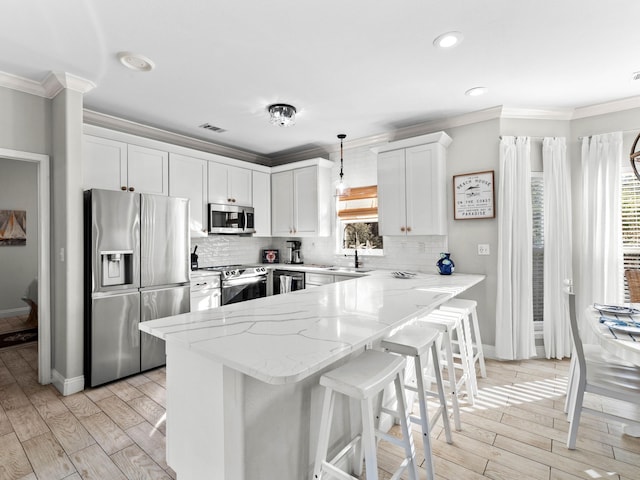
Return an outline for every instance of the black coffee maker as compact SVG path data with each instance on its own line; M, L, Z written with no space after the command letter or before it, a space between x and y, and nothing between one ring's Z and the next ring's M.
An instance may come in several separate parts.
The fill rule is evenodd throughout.
M288 247L287 245L288 253L288 263L293 264L302 264L303 262L300 249L301 249L301 241L287 241Z

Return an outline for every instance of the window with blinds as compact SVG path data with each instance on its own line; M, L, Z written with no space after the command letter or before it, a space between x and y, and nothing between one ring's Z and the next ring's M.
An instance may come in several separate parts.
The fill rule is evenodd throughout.
M534 321L543 321L544 292L544 186L542 173L532 173L531 182L532 206L532 224L533 242L532 262L533 290L532 294L533 298L533 315Z
M358 254L371 255L381 255L383 247L383 237L378 234L378 210L377 185L361 187L353 187L346 194L338 196L338 217L342 232L340 240L341 249L345 253L358 249Z
M622 167L621 178L621 198L623 257L624 269L640 269L640 183L633 173L628 163ZM625 292L625 302L629 302L628 286L625 278L624 284Z

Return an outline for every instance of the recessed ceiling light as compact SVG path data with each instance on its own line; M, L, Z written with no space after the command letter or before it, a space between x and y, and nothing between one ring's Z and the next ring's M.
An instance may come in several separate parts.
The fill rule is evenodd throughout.
M484 87L473 87L465 92L465 95L470 96L478 96L486 94L488 92L488 88Z
M433 45L438 48L450 48L455 46L462 42L463 38L464 38L462 32L452 31L440 35L433 40Z
M129 52L119 52L117 55L121 63L126 67L133 70L138 71L150 71L155 68L155 64L147 57L140 54Z

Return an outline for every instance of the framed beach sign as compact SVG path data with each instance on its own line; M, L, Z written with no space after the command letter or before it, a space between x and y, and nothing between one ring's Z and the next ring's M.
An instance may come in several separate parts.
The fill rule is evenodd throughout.
M494 171L485 171L473 173L457 175L453 176L454 210L454 219L458 220L465 219L495 218L494 193Z
M26 211L22 210L0 210L0 246L22 246L26 245Z

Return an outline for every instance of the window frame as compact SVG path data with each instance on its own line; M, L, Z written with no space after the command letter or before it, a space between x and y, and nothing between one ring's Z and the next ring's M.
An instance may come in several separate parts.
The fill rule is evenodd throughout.
M343 248L345 241L345 233L348 225L358 223L378 223L377 192L377 185L369 185L371 186L354 187L344 194L336 196L336 253L344 255L355 255L356 248ZM383 245L382 248L357 248L358 255L367 256L384 256L384 241L382 236L378 235L381 239ZM364 205L365 201L370 201L370 205ZM350 206L347 202L353 202L356 204Z

